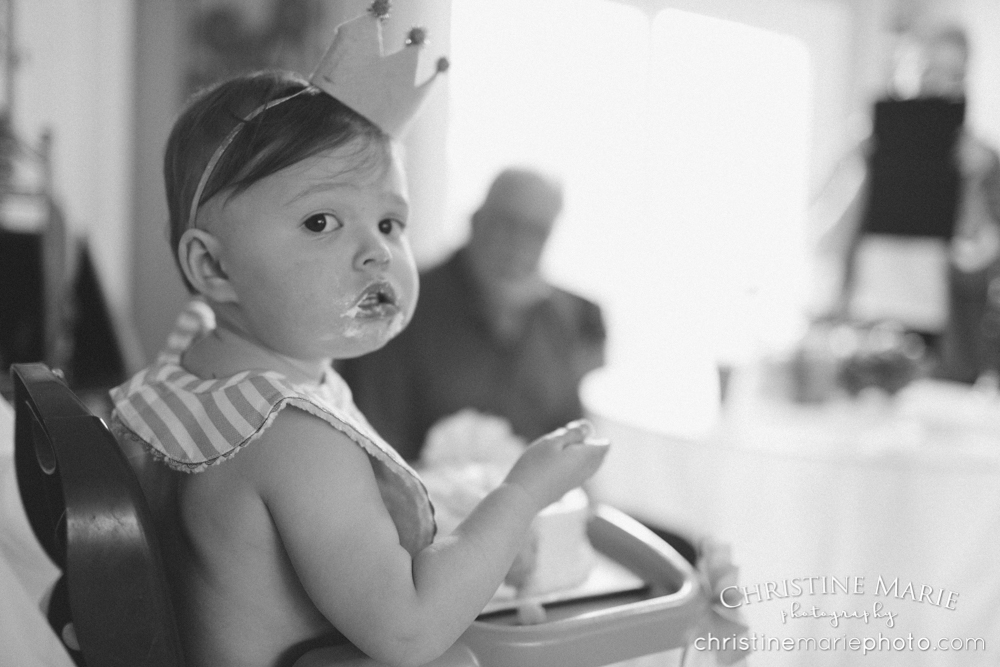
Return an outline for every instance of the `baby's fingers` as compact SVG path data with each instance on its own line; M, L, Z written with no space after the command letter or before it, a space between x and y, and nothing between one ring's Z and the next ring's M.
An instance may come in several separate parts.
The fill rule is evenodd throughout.
M559 430L566 430L566 438L561 442L563 449L572 446L577 446L586 445L606 450L611 444L609 439L597 437L596 432L592 424L586 420L578 420L567 424L565 428Z
M562 447L562 451L564 455L572 455L576 457L581 457L585 460L595 460L600 465L610 449L611 443L609 439L591 437L579 442L572 442L567 444Z
M590 422L581 419L571 422L560 428L542 437L542 439L553 443L557 445L561 448L571 444L578 444L583 442L586 438L594 433L594 428Z
M570 443L562 447L561 454L567 461L572 460L579 476L578 484L584 481L596 472L606 457L611 445L610 441L602 438L589 437L582 441Z
M565 449L571 447L592 447L596 449L606 450L610 448L611 442L609 439L596 437L586 437L585 439L577 442L571 442L567 443L562 447Z

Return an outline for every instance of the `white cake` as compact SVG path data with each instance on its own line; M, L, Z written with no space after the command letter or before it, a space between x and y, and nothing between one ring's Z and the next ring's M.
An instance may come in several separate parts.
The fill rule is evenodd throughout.
M441 422L429 433L419 471L434 506L439 538L450 534L485 495L500 485L525 444L510 432L509 424L500 418L469 411L464 411ZM515 588L519 597L535 596L575 587L585 582L595 562L595 556L586 534L587 524L591 513L587 494L580 488L571 491L539 513L532 523L526 543L507 576L505 583Z
M577 488L564 495L562 499L542 510L532 523L531 536L535 541L529 564L523 573L513 568L505 581L516 588L521 595L533 595L573 588L580 585L586 581L594 565L595 557L586 532L588 522L591 514L588 497L582 489ZM524 564L521 555L515 566Z

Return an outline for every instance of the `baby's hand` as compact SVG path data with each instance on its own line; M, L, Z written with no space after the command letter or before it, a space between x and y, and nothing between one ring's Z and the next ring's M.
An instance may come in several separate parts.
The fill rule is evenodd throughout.
M521 487L537 502L539 510L560 499L565 493L579 486L597 471L611 444L606 440L592 438L593 426L588 422L581 420L571 423L540 438L530 445L519 458L507 476L506 481Z

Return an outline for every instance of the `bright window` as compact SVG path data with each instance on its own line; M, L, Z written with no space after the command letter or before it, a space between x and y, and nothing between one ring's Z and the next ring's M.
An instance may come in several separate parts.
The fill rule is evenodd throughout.
M560 175L566 184L566 208L545 257L546 272L557 282L594 298L604 306L609 332L609 374L627 380L628 398L656 426L680 433L700 433L715 421L718 406L717 359L748 353L763 341L785 340L798 333L806 280L803 241L811 110L809 56L804 46L791 36L670 8L651 16L632 7L604 0L481 0L453 3L449 155L449 217L457 233L496 172L508 164L535 165Z

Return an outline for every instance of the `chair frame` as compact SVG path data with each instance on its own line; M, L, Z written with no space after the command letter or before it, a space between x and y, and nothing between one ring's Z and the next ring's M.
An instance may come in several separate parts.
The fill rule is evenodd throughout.
M63 572L69 603L69 612L85 663L90 667L118 666L141 667L183 667L183 656L167 579L149 508L133 469L103 420L93 415L58 376L43 364L14 364L11 369L15 408L15 466L20 494L31 526L44 551Z

